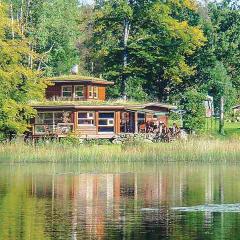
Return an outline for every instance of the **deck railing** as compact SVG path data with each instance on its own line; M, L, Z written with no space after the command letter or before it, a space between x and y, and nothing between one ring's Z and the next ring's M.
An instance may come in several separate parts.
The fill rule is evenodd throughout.
M34 124L34 135L53 135L51 134L60 135L66 135L72 132L73 132L74 124L72 123L59 123L55 125L43 124Z

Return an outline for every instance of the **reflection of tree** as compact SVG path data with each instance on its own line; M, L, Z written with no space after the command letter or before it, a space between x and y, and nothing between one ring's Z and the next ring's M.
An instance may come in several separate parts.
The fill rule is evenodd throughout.
M45 226L44 217L44 201L33 197L29 197L26 184L23 179L19 174L11 177L10 183L4 196L0 198L0 239L9 240L15 239L13 240L21 239L25 240L32 239L48 239L44 232L44 224Z
M170 210L171 206L190 206L207 203L230 203L240 201L240 181L239 168L231 167L224 168L216 166L166 166L144 171L122 173L90 174L58 174L59 170L52 169L53 175L49 174L49 169L43 172L38 169L31 170L30 177L22 172L14 170L15 176L0 174L0 239L66 239L157 239L163 239L167 236L171 239L220 239L219 236L227 236L231 239L238 238L240 218L238 214L204 213L181 213ZM160 211L145 211L141 208L156 208ZM67 172L74 171L67 168Z

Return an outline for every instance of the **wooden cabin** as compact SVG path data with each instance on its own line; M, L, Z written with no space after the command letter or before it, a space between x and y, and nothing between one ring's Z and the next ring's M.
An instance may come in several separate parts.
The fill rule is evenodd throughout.
M39 138L45 136L67 137L70 133L83 138L95 139L93 138L112 138L122 133L133 133L144 132L144 127L148 122L167 124L169 111L176 107L159 103L150 103L142 104L123 101L106 101L106 87L113 85L113 83L102 79L78 76L79 75L72 75L70 76L65 76L48 79L51 83L46 90L46 102L33 104L33 108L37 110L37 115L32 121L32 134L34 138Z

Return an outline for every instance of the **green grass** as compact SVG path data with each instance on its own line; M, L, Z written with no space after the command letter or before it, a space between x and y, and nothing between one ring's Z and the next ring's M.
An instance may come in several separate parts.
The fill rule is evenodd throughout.
M203 139L192 139L186 142L162 143L151 144L141 143L129 143L125 145L66 145L58 143L52 143L35 146L20 143L0 145L0 162L5 163L9 163L18 162L22 163L31 162L51 162L70 163L74 162L111 163L126 162L126 163L143 162L194 162L230 161L240 161L240 147L239 140L235 139L223 140L219 139L215 140Z
M223 136L219 134L219 125L218 121L212 120L212 123L210 119L209 118L208 123L206 120L205 129L205 133L217 138L223 138L221 139L228 138L226 139L233 138L238 138L240 141L240 123L238 122L225 122L224 128L225 134L224 136Z
M225 121L224 129L225 131L225 135L223 136L219 134L219 121L214 119L206 119L205 126L205 130L204 128L203 134L205 137L221 139L226 139L235 138L240 140L240 122L229 122ZM178 120L171 120L170 118L169 124L170 128L173 124L173 123L177 123L178 126L181 126L181 122Z

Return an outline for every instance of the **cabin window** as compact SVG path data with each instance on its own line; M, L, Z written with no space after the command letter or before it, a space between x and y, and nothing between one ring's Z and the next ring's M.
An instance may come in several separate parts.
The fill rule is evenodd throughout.
M93 126L95 122L95 113L93 112L78 112L78 125L89 125Z
M52 133L56 131L57 130L63 130L63 128L68 129L68 131L71 131L72 129L72 125L71 112L42 112L38 113L35 119L35 134L41 134Z
M138 113L138 124L142 124L145 123L145 114L143 113Z
M98 125L99 125L98 130L100 133L114 133L114 112L99 112L99 116Z
M78 86L74 86L75 97L80 97L80 98L84 97L84 86L80 85Z
M97 99L98 97L98 87L96 86L89 86L89 98L92 98Z
M72 86L62 86L62 97L72 97Z
M53 113L38 113L38 115L36 117L35 123L38 124L42 124L53 125Z
M98 87L94 86L93 89L93 98L97 99L98 97Z

